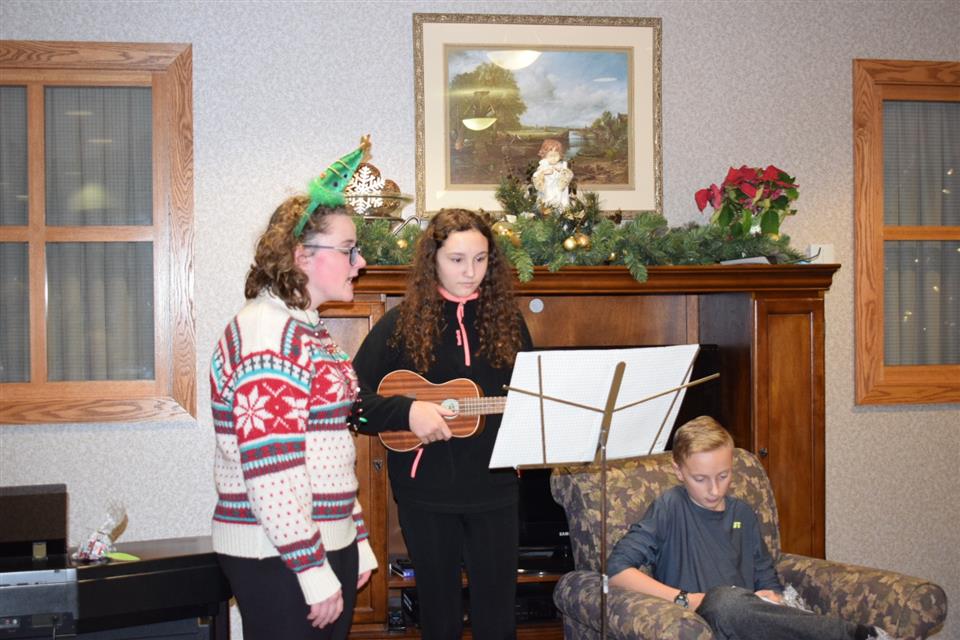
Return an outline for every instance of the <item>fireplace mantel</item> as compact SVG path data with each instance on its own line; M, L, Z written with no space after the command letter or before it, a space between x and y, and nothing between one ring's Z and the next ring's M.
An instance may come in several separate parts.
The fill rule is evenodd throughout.
M532 281L518 284L518 293L530 295L543 295L581 293L606 294L709 293L781 291L825 291L830 287L833 275L839 268L839 264L812 264L808 265L726 265L654 266L648 267L648 281L637 282L624 266L566 267L552 273L545 267L535 267ZM390 266L370 265L364 269L356 282L355 291L359 293L377 293L389 295L403 295L410 268L406 266Z

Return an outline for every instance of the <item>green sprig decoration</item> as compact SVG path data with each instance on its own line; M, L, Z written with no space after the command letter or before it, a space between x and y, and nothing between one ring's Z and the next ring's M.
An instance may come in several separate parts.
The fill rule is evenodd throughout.
M417 224L408 224L402 228L398 236L393 233L393 221L386 219L372 220L366 221L361 217L354 217L357 233L357 241L361 248L362 254L369 264L390 265L402 265L411 262L416 241L421 231Z
M515 215L538 212L539 208L537 204L535 192L531 193L520 179L513 175L503 177L495 193L495 197L507 213Z

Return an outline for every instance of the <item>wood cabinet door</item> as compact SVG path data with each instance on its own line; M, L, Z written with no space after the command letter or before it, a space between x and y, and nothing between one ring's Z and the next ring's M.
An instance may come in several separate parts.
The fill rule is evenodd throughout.
M825 552L823 507L825 498L824 453L824 322L822 298L781 298L758 295L755 299L754 365L753 370L755 442L753 450L758 453L771 481L777 501L782 551L822 558Z
M378 560L378 569L373 573L369 582L358 594L353 618L354 624L385 623L387 619L387 583L389 576L387 553L387 478L385 450L377 438L357 434L354 439L356 448L356 471L359 482L359 500L363 510L371 546ZM384 304L379 301L355 301L350 303L325 305L321 310L323 321L332 337L344 351L351 355L355 354L370 329L384 314Z

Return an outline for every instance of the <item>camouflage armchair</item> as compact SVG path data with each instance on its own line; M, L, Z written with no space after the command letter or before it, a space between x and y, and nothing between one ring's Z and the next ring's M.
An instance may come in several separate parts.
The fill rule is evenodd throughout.
M773 556L781 582L793 585L809 606L818 613L828 613L857 623L880 625L897 638L926 638L940 627L946 616L946 597L944 591L934 583L901 574L796 555L781 553L777 510L771 486L762 465L751 453L737 448L734 461L735 474L730 493L752 505L758 513L762 534ZM563 615L565 640L599 637L600 624L600 543L600 491L598 467L566 467L555 469L551 479L552 496L567 512L576 570L565 575L557 584L553 599ZM695 613L660 599L612 587L607 597L608 637L617 638L704 640L715 638L705 621ZM640 520L650 503L661 493L678 482L672 470L669 452L638 460L609 462L607 480L608 509L607 532L608 554L631 524Z

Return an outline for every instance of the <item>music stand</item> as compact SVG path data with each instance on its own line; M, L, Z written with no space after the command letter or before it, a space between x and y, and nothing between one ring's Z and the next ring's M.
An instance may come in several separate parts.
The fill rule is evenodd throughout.
M693 381L689 380L699 348L697 344L676 346L607 350L566 350L519 353L515 363L505 410L489 467L539 468L581 464L599 464L601 475L601 637L606 638L608 578L606 574L606 531L607 509L606 484L607 460L645 456L664 451L670 434L666 426L674 423L686 388L714 379L718 373ZM540 430L529 429L530 422L539 422ZM550 374L544 376L545 365ZM592 379L597 384L585 384ZM622 396L625 403L617 404Z

